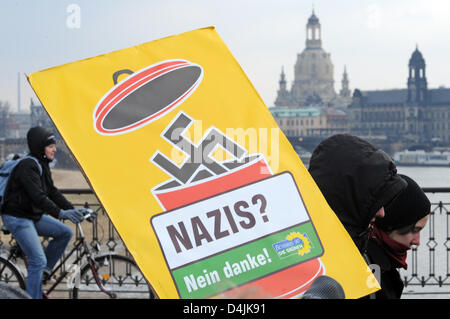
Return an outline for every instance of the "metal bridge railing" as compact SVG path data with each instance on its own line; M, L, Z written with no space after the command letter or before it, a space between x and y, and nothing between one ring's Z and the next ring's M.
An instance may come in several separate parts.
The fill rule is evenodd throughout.
M88 243L93 247L100 246L100 253L112 252L126 256L133 259L132 255L129 253L119 235L105 211L94 195L93 191L89 189L61 189L60 191L66 196L75 207L84 207L94 209L97 213L97 218L93 223L83 222L83 232ZM2 253L15 243L13 239L10 235L4 235L0 234L0 253ZM64 222L73 230L74 235L66 250L68 252L74 247L73 244L80 235L77 227L71 222ZM62 282L55 290L61 292L67 291L66 278ZM69 263L60 268L60 274L66 271ZM45 247L48 243L48 239L43 237L42 242ZM25 268L21 263L16 265L20 268ZM143 280L142 284L146 284ZM26 273L24 269L21 270Z
M427 224L421 233L421 244L409 251L407 259L408 270L399 270L405 285L404 294L446 294L450 295L450 188L441 188L423 188L432 203L430 216ZM88 207L97 211L98 215L97 220L93 223L84 225L84 232L88 242L94 247L98 243L103 251L112 251L132 258L102 206L98 202L90 189L62 189L64 196L72 196L71 201L77 207ZM0 248L6 244L10 244L11 238L0 237ZM74 226L75 238L79 235ZM83 200L87 195L91 199ZM71 223L66 224L72 227Z
M448 294L450 297L450 187L429 187L423 189L432 203L430 216L427 224L421 233L421 244L409 251L407 260L408 266L407 270L400 270L401 275L405 285L404 294ZM83 206L95 209L98 213L98 219L89 228L85 225L85 234L92 245L100 244L106 250L124 254L132 258L131 254L127 251L119 235L112 224L103 208L98 202L78 201L73 201L77 207ZM88 189L69 190L61 190L67 196L71 195L77 198L88 195L94 197L92 190Z
M108 251L112 251L132 257L127 251L118 233L103 208L94 195L93 191L89 189L61 189L60 191L66 196L75 207L83 207L90 208L96 211L98 215L96 220L92 223L84 222L83 225L84 234L87 240L94 248L97 243L101 246L102 250ZM12 240L10 236L0 236L0 248L6 244L11 244ZM74 242L79 235L76 227L71 222L66 222L67 225L73 229L75 235L72 241ZM42 243L46 244L46 239L44 238ZM70 243L67 249L72 248Z

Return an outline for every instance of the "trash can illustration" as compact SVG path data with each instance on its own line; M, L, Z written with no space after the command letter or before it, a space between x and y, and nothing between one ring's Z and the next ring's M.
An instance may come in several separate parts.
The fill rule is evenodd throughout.
M325 273L325 268L320 259L324 250L293 177L288 171L274 175L263 154L249 154L247 150L218 129L212 126L205 133L200 142L196 143L185 137L184 133L195 120L180 110L160 135L187 156L181 165L157 150L150 161L169 175L170 179L152 188L151 193L165 212L153 216L150 221L156 235L169 270L181 298L240 297L252 290L255 298L266 295L276 298L295 298L300 296L317 277ZM108 136L124 134L141 128L172 112L197 89L203 78L203 68L199 65L183 59L175 59L158 62L135 72L125 69L114 72L112 77L114 86L97 104L93 112L94 128L99 134ZM219 146L232 155L231 159L219 161L210 156ZM123 74L129 75L120 83L117 78Z
M154 187L151 192L165 212L152 217L151 222L177 289L180 298L204 298L211 297L238 298L245 296L260 298L267 296L274 298L299 298L317 276L325 274L325 268L320 258L324 250L293 177L288 171L274 175L263 154L250 154L234 141L230 141L223 133L215 128L207 132L204 139L219 144L233 153L235 159L217 162L206 154L192 162L195 145L179 135L173 134L182 123L186 126L192 121L187 114L180 112L161 136L186 151L187 158L180 167L158 152L152 158L153 163L173 177ZM217 166L214 171L212 163Z

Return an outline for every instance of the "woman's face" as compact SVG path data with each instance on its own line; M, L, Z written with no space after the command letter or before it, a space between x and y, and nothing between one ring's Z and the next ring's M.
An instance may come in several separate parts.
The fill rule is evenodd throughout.
M412 245L419 245L420 243L420 232L425 226L428 220L429 215L427 215L421 219L414 225L413 229L405 233L401 231L397 230L392 231L389 235L390 238L410 248L411 248Z
M47 159L52 160L53 160L55 155L56 150L56 146L55 144L51 144L45 147L45 155Z

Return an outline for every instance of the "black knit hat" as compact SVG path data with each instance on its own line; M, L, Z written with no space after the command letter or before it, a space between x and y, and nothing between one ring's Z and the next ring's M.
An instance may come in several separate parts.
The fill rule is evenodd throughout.
M385 217L377 219L375 223L377 227L387 232L401 229L405 227L414 225L421 219L430 213L431 203L423 191L416 182L407 176L399 174L408 184L407 188L391 203L385 208Z
M52 132L40 126L36 126L31 128L27 133L27 139L28 145L30 152L30 154L40 159L44 158L45 152L45 147L51 144L56 144L55 137Z

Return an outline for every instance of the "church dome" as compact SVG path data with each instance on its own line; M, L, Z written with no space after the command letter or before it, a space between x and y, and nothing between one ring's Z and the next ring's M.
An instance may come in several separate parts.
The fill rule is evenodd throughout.
M314 25L319 24L319 20L315 14L314 15L314 11L308 20L308 24L310 25Z

